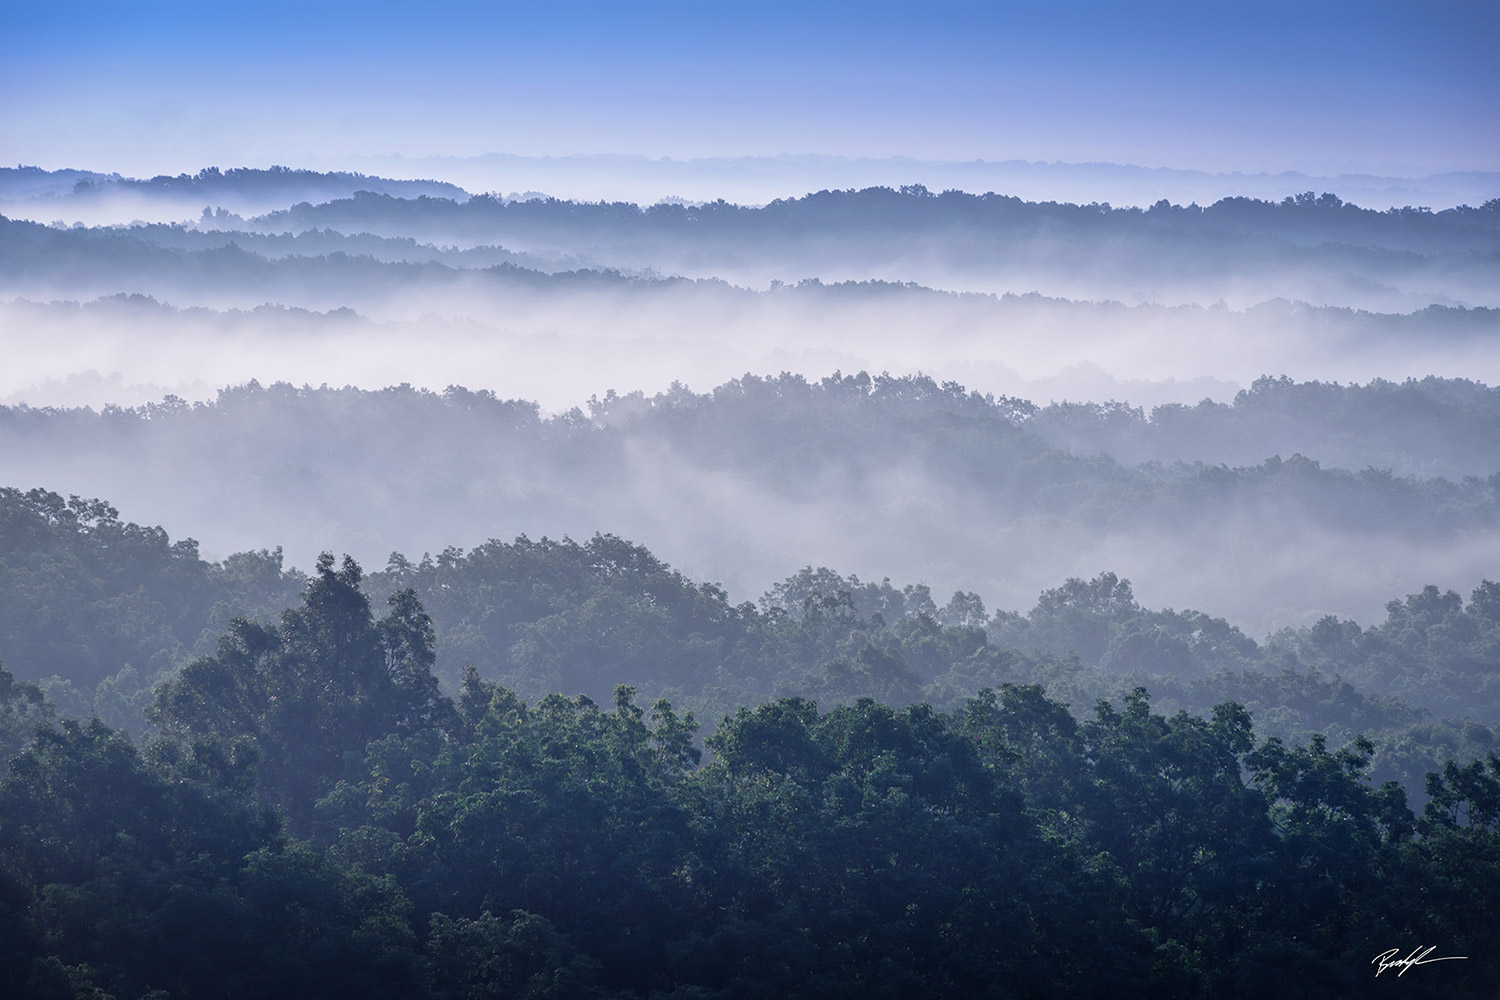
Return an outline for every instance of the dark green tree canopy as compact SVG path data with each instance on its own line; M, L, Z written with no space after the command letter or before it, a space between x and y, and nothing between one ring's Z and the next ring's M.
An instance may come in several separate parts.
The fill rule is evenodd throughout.
M305 828L315 801L340 774L345 754L359 754L371 740L447 724L453 710L432 673L434 635L430 619L410 589L390 597L391 612L377 622L361 589L361 568L347 555L337 570L331 553L321 556L300 606L286 610L278 626L267 627L242 619L233 622L216 655L193 662L160 687L150 716L166 735L185 743L208 743L225 749L247 743L258 757L259 793L264 801L286 812L295 829Z

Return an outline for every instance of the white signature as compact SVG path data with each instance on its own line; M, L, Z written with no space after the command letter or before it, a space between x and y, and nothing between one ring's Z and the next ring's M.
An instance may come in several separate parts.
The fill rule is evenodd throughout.
M1371 962L1377 965L1375 976L1394 968L1400 970L1396 973L1399 978L1412 967L1443 961L1466 960L1468 956L1452 956L1428 958L1437 946L1429 946L1424 949L1420 947L1412 950L1411 954L1404 958L1398 958L1400 948L1393 948L1377 955Z

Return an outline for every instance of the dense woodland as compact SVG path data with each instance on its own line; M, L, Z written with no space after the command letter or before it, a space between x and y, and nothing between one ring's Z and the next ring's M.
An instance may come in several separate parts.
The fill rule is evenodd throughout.
M72 227L0 218L0 327L44 378L87 356L228 358L386 358L403 373L448 353L483 374L521 366L532 381L590 368L630 385L620 363L643 353L661 367L727 350L900 357L920 336L925 359L996 366L1065 340L1078 358L1185 357L1129 385L1160 387L1199 361L1383 356L1474 377L1343 382L1264 376L1201 403L1024 398L859 362L822 377L744 374L649 392L583 391L560 409L484 389L332 386L236 376L209 398L94 407L0 406L0 996L142 1000L204 997L948 997L1493 996L1500 961L1500 610L1500 392L1481 381L1499 321L1500 199L1454 209L1367 211L1331 195L1115 209L911 187L824 191L763 205L592 203L468 194L451 185L273 168L154 178L0 169L0 196L68 206L207 204L196 223ZM1430 965L1382 967L1433 946Z
M1228 403L1157 407L1150 416L1125 405L1049 403L975 393L931 378L857 375L742 377L705 392L604 394L582 407L546 416L535 403L454 386L440 393L400 386L379 390L246 383L197 405L173 398L135 408L0 408L0 441L19 487L48 482L80 495L103 496L138 520L152 514L223 553L283 546L305 568L322 548L338 548L377 568L394 548L410 558L518 535L587 538L603 526L750 600L805 562L982 592L992 606L1018 610L1068 576L1120 571L1177 607L1205 602L1194 579L1225 558L1239 566L1238 594L1208 598L1214 612L1266 632L1290 621L1263 622L1269 610L1292 602L1369 622L1388 600L1428 581L1494 575L1485 559L1500 539L1496 390L1460 378L1344 386L1263 378ZM1181 555L1143 578L1109 553L1110 538ZM1392 564L1424 558L1432 575L1381 585ZM1056 547L1027 553L1025 537L1059 538ZM1065 554L1093 545L1104 554L1069 565ZM816 537L787 525L818 524Z
M929 593L809 570L738 608L620 539L499 543L366 576L352 560L321 559L310 578L283 570L276 552L205 563L191 544L118 520L106 503L7 490L3 496L4 587L10 663L33 674L52 656L83 665L157 652L171 667L145 700L134 738L100 720L59 719L34 685L0 673L10 765L0 785L0 974L9 992L34 996L259 995L531 996L1080 995L1204 996L1282 989L1290 973L1306 997L1388 990L1434 996L1487 995L1497 955L1494 925L1474 918L1500 886L1500 757L1434 766L1414 811L1401 784L1372 782L1370 739L1262 738L1256 715L1304 711L1317 729L1343 710L1348 734L1395 722L1420 743L1423 713L1323 674L1384 651L1387 687L1487 674L1500 633L1500 588L1488 582L1467 601L1432 591L1392 603L1388 622L1368 630L1331 620L1262 647L1219 619L1139 608L1123 580L1074 581L1041 597L1030 615L987 615L977 595L959 593L939 608ZM1175 665L1179 693L1260 696L1167 715L1141 685L1085 708L1056 700L1046 682L1074 692L1143 663ZM1372 956L1435 939L1466 960L1416 970L1396 986L1372 975ZM470 662L444 688L433 670L442 648ZM694 702L720 719L701 733Z
M981 595L961 591L942 601L923 585L864 582L825 568L802 570L751 603L732 604L721 587L693 582L637 545L603 534L586 542L516 539L411 560L396 553L364 582L377 601L410 589L439 630L433 667L449 691L457 689L468 666L528 698L564 691L605 701L620 682L712 718L781 695L844 702L867 696L898 707L921 701L947 710L984 688L1006 683L1042 683L1053 695L1078 706L1147 686L1160 704L1203 712L1229 698L1251 708L1263 733L1294 739L1321 732L1340 742L1362 733L1377 741L1376 770L1420 796L1425 772L1455 754L1479 755L1497 747L1493 668L1500 646L1500 589L1486 582L1467 597L1433 588L1389 603L1384 622L1368 627L1331 617L1257 641L1229 622L1202 611L1142 608L1127 582L1109 573L1046 590L1029 612L987 611ZM5 489L0 524L5 664L16 676L45 687L52 702L73 714L98 716L139 733L153 683L213 649L234 618L270 621L307 585L304 574L284 567L281 550L240 553L215 564L201 558L192 540L172 542L164 530L125 523L106 503Z
M680 386L652 397L609 393L581 408L544 418L536 404L452 385L443 394L401 386L378 391L251 383L221 391L213 402L192 404L173 398L136 408L71 409L0 406L0 435L18 466L31 453L108 464L111 453L159 456L197 468L268 467L276 453L322 467L335 478L388 446L407 456L399 475L412 487L464 466L470 484L509 473L586 503L590 492L616 490L631 467L630 447L658 450L701 472L733 471L793 497L874 478L886 467L915 465L950 490L979 494L1016 515L1035 513L1108 521L1219 516L1223 507L1257 501L1289 507L1334 529L1394 528L1421 533L1493 525L1500 510L1494 468L1500 468L1500 391L1459 378L1348 386L1263 378L1228 404L1165 405L1145 414L1124 404L1051 403L985 395L924 377L860 374L810 380L786 373L771 379L748 375L701 394Z

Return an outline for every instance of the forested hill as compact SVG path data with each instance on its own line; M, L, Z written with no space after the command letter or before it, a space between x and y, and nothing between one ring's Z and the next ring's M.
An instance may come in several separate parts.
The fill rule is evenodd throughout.
M1145 685L1163 706L1202 712L1228 698L1250 707L1263 734L1295 739L1318 731L1341 743L1361 733L1377 740L1376 773L1404 781L1414 796L1422 794L1422 775L1449 757L1500 749L1494 665L1500 661L1500 585L1485 582L1466 599L1432 588L1390 603L1384 621L1367 627L1333 617L1258 641L1210 612L1143 608L1127 582L1110 573L1048 589L1027 613L988 610L980 594L933 595L925 585L865 581L824 568L802 570L752 603L733 604L721 588L685 577L639 546L603 534L586 542L518 539L411 560L397 554L362 580L377 605L410 589L435 625L432 666L449 691L458 689L467 666L531 699L557 691L607 700L616 684L631 684L650 700L662 695L709 718L781 696L811 697L826 705L870 697L895 706L924 702L951 709L984 688L1009 683L1041 683L1053 696L1080 707ZM280 552L246 552L209 564L190 540L173 542L163 530L122 522L106 503L0 490L0 662L23 681L40 682L57 707L139 730L155 683L214 650L236 617L271 622L304 591L309 578L284 566Z
M1500 467L1500 389L1465 379L1374 380L1364 385L1295 381L1287 377L1262 376L1228 402L1203 401L1194 406L1166 404L1147 410L1119 403L1055 403L1039 409L1026 421L1026 429L1056 446L1081 454L1105 453L1125 463L1190 461L1234 465L1254 463L1271 454L1315 456L1326 465L1345 469L1384 468L1399 474L1457 479L1488 476Z
M0 226L0 258L9 274L0 291L33 296L60 290L71 297L136 291L178 297L260 285L271 296L311 295L296 278L341 284L341 305L364 306L372 291L340 256L369 255L387 265L378 273L405 286L452 280L449 270L474 271L512 262L537 269L618 271L633 276L685 276L759 288L814 279L828 283L873 280L989 294L1038 292L1067 298L1181 305L1226 302L1241 309L1278 298L1404 314L1432 304L1492 308L1500 257L1500 199L1438 212L1410 209L1377 212L1342 203L1333 194L1272 203L1233 197L1206 207L1159 204L1149 209L1025 202L1015 197L890 188L821 192L762 206L604 203L450 197L371 189L331 200L307 201L249 218L213 205L222 200L292 194L302 185L345 190L359 178L229 171L215 176L156 179L130 191L187 199L196 222L63 228L10 219ZM118 195L124 180L101 184Z
M1500 882L1500 758L1447 760L1431 768L1416 812L1398 783L1371 783L1371 742L1264 739L1244 706L1225 700L1202 714L1161 714L1143 689L1077 714L1036 686L1004 682L1018 658L989 647L989 630L1086 645L1113 621L1156 622L1159 660L1174 617L1221 657L1254 657L1257 646L1209 618L1142 612L1121 580L1074 581L1042 597L1029 619L988 618L972 594L935 609L929 594L808 571L768 594L760 606L731 607L715 587L693 584L636 547L603 535L586 544L519 542L412 566L394 558L379 586L394 590L380 613L354 560L319 559L296 603L265 622L231 621L211 652L164 676L146 711L158 732L140 748L99 720L47 723L34 689L0 669L0 722L41 721L0 772L0 989L13 996L472 997L996 996L996 983L1027 996L1203 997L1276 992L1295 974L1301 996L1487 997L1500 947L1493 922L1473 919ZM412 584L435 596L477 587L496 618L533 616L518 646L583 665L593 686L685 652L698 676L735 677L762 651L775 663L852 640L858 657L820 666L821 702L785 695L727 713L700 746L695 715L618 685L608 699L522 696L470 669L449 696L432 673L437 643L466 624L432 621ZM190 545L118 521L106 504L4 493L5 550L30 556L22 583L52 580L49 557L95 568L117 557L150 574L194 565ZM957 654L984 688L945 711L904 703L899 686ZM1436 612L1451 637L1466 619L1494 630L1499 604L1489 583L1468 602L1429 593L1405 601L1408 631ZM1435 940L1455 958L1399 983L1371 966ZM894 684L887 701L837 696ZM197 580L227 594L225 565Z
M217 554L282 547L304 567L323 548L336 548L377 566L393 548L412 556L519 535L587 538L602 527L646 545L659 556L752 597L806 562L981 592L996 607L1019 608L1063 578L1115 570L1177 607L1199 603L1257 630L1312 621L1267 617L1278 608L1314 609L1369 621L1391 597L1439 579L1477 584L1500 537L1500 505L1493 454L1494 390L1461 380L1345 387L1263 382L1231 406L1193 406L1115 428L1095 410L977 394L929 378L854 375L743 377L701 394L679 387L657 395L606 395L581 408L546 417L534 403L453 387L439 394L402 386L379 391L245 384L200 405L172 399L130 410L0 408L0 436L12 485L51 484L178 527ZM1141 443L1194 461L1128 463L1106 455ZM1308 415L1302 400L1310 395L1348 401ZM1343 468L1292 448L1326 448L1351 464ZM1233 581L1213 569L1225 559L1238 567ZM359 330L358 321L329 317L326 324Z
M346 232L372 226L377 231L505 234L513 238L613 238L659 234L705 241L843 238L886 239L946 233L1009 239L1042 235L1086 235L1097 238L1149 235L1273 236L1294 243L1331 243L1404 251L1471 250L1490 253L1500 250L1500 199L1436 212L1408 207L1380 212L1345 203L1334 194L1306 194L1277 203L1241 197L1225 198L1209 206L1174 205L1164 200L1148 209L1028 201L996 193L932 192L919 184L894 189L826 190L757 207L718 201L702 204L589 203L552 199L509 200L483 195L465 199L425 197L401 198L372 191L320 204L302 204L255 219L256 226L271 231L332 227Z
M64 228L0 216L0 260L7 272L0 291L35 296L50 288L77 298L128 292L186 298L234 292L307 297L309 282L323 282L339 305L379 302L375 281L414 291L433 284L483 289L486 280L572 289L586 280L606 284L628 281L647 289L681 286L683 274L746 295L743 284L786 286L766 273L789 276L803 292L831 285L847 297L924 293L930 301L938 290L982 293L984 297L1048 288L1084 290L1088 281L1100 282L1105 297L1144 302L1130 287L1161 289L1150 301L1222 303L1226 293L1247 306L1289 298L1345 307L1369 303L1373 311L1405 313L1434 304L1462 313L1473 306L1476 322L1492 328L1495 301L1485 287L1500 269L1500 249L1416 252L1326 244L1297 248L1268 247L1248 236L1230 245L1194 247L1179 233L1166 232L1099 242L1086 234L1004 233L986 249L966 239L943 240L919 254L895 232L883 242L853 232L823 246L803 242L784 248L714 236L724 257L708 248L668 232L656 243L622 239L618 246L565 230L543 239L480 226L459 232L369 221L363 225L275 228L191 227L175 224ZM1245 281L1264 292L1245 301ZM1138 246L1147 235L1158 242Z
M1302 244L1328 243L1415 251L1500 249L1500 198L1438 211L1413 206L1377 211L1346 202L1334 194L1309 192L1275 201L1233 195L1203 206L1174 204L1163 198L1148 208L1032 201L996 192L931 191L921 184L823 190L757 205L716 201L692 203L673 198L653 205L470 193L453 184L431 180L401 180L350 172L286 168L206 168L197 172L141 178L70 169L51 171L22 166L0 168L0 199L50 201L72 209L121 195L215 206L287 205L254 221L258 229L277 231L331 227L347 233L396 227L441 228L450 232L499 231L526 238L605 239L658 233L701 240L847 236L885 238L942 232L1017 236L1077 232L1106 238L1147 233L1272 237Z
M175 397L136 408L75 409L0 406L0 433L15 469L24 468L31 454L108 467L112 458L227 471L228 459L260 479L277 465L321 478L374 480L375 436L408 460L384 476L387 490L445 479L460 468L481 489L489 476L521 477L533 490L566 489L581 500L616 489L641 451L658 452L697 470L740 474L791 498L805 498L828 489L853 491L888 467L919 467L924 477L963 494L977 493L1013 514L1043 513L1113 523L1155 518L1216 517L1221 504L1271 503L1312 518L1338 515L1328 528L1394 527L1418 534L1492 525L1498 512L1493 476L1500 467L1500 392L1479 383L1445 379L1344 386L1263 378L1229 404L1157 406L1151 414L1120 404L1048 403L984 395L928 378L836 374L815 382L785 373L772 379L748 375L701 394L679 387L654 396L605 394L579 409L548 417L535 404L453 386L439 394L402 385L378 391L251 383L220 391L215 402L189 404Z
M1277 203L1230 197L1207 207L1159 203L1148 209L1032 202L992 193L933 192L915 186L822 192L754 207L715 202L701 205L604 203L539 200L400 198L366 193L326 203L298 205L228 227L268 233L331 229L463 246L498 244L526 252L585 254L603 266L725 279L760 286L771 280L872 278L906 280L954 290L1062 293L1068 297L1207 304L1222 300L1243 306L1279 297L1394 312L1434 304L1495 307L1494 278L1500 265L1500 198L1436 213L1411 208L1378 212L1343 203L1335 195L1303 196Z

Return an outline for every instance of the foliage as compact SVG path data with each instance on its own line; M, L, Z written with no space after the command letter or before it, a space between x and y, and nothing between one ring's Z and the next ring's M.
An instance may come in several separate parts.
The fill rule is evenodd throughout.
M388 733L414 731L442 724L451 707L440 695L431 671L433 634L430 620L409 589L391 596L391 613L377 622L360 587L361 569L348 556L336 571L331 554L323 554L299 608L288 609L275 629L241 619L232 622L215 655L195 661L160 685L150 716L167 737L232 758L244 744L257 760L260 800L283 811L295 829L306 829L314 803L343 769L345 755Z
M0 973L28 996L54 981L74 992L316 996L353 989L372 996L619 996L693 989L706 996L923 995L1216 995L1268 982L1295 961L1303 996L1340 996L1370 977L1369 956L1432 925L1476 964L1443 967L1404 987L1428 996L1481 995L1491 969L1484 930L1463 919L1465 907L1496 892L1493 867L1452 867L1457 853L1495 854L1493 773L1450 767L1419 825L1400 799L1364 784L1359 753L1254 743L1246 714L1227 704L1210 719L1152 714L1143 693L1083 724L1030 688L987 694L954 716L863 701L825 713L809 702L780 701L737 713L708 741L713 759L695 768L690 723L658 704L651 723L624 690L611 711L554 697L534 706L476 680L490 701L457 738L392 735L371 745L360 770L319 804L319 841L287 844L256 815L192 782L165 781L103 725L67 724L16 759L0 787L0 848L10 934ZM1429 882L1437 890L1413 905L1402 889Z

